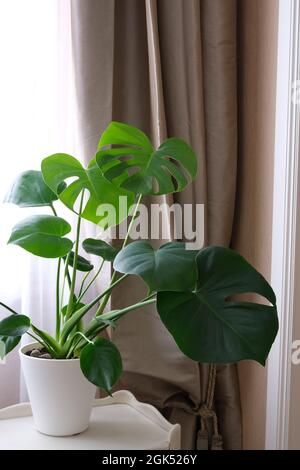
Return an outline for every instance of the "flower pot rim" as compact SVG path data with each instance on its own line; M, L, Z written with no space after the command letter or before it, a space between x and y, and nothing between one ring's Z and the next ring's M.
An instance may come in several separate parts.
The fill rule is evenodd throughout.
M79 362L80 358L61 359L51 358L53 359L48 359L30 356L27 355L26 352L35 347L42 347L42 345L38 342L31 342L33 343L28 343L19 348L19 355L24 357L27 359L32 360L36 360L40 361L41 360L46 363L60 363L58 364L67 363L72 363Z

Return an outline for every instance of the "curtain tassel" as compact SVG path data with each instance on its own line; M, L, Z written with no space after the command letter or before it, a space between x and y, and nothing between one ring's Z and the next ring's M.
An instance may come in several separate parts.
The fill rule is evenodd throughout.
M201 417L201 427L197 434L197 438L196 447L197 450L208 450L209 446L209 438L207 430L205 426L205 422Z
M212 437L211 451L212 450L223 450L223 443L222 436L218 434L214 434Z
M218 421L217 416L213 408L213 401L215 388L216 374L216 365L211 363L210 367L206 401L205 403L201 405L197 411L200 417L201 427L197 435L197 450L208 450L209 447L208 442L208 434L207 427L206 423L208 419L212 419L213 423L213 434L211 442L211 450L223 450L223 442L222 437L219 433L218 428Z

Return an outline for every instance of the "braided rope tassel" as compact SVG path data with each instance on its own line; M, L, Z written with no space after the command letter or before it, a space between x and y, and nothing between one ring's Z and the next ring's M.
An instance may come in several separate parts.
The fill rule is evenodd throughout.
M218 421L217 416L215 412L212 407L215 389L216 375L216 364L210 364L208 385L207 388L207 394L205 403L201 405L198 411L200 418L201 427L197 435L197 450L208 450L208 433L207 428L206 421L211 418L213 422L213 433L211 445L211 450L223 450L223 444L222 437L219 433L218 428Z

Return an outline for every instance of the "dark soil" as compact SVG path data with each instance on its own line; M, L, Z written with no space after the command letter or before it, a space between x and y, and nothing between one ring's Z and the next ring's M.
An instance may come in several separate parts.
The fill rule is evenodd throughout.
M53 359L53 357L49 354L45 348L41 348L43 349L34 349L31 351L26 352L26 355L37 358L46 359Z

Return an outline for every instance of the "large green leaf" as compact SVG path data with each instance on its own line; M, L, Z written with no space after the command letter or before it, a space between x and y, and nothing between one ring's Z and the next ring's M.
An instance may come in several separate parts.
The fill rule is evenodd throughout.
M55 216L41 215L33 215L16 224L13 228L11 236L8 243L15 244L36 255L47 258L52 258L63 257L71 250L73 245L72 241L67 238L62 237L71 231L71 226L64 219Z
M82 244L83 249L88 253L91 254L102 257L104 260L109 261L113 261L117 254L119 250L105 242L105 241L97 239L87 238L89 239L84 240Z
M119 378L122 372L122 360L119 352L115 345L110 341L102 337L98 337L94 343L88 343L82 350L80 356L80 366L86 378L92 383L110 393L113 386Z
M6 196L4 202L14 203L20 207L28 207L49 206L53 201L57 200L57 196L44 182L41 171L30 170L21 173L14 182Z
M1 337L14 337L21 336L26 333L30 326L30 320L28 316L22 315L16 315L14 314L7 317L0 321L0 333Z
M108 126L103 133L98 144L98 151L104 146L113 144L126 146L130 145L134 147L146 149L147 152L152 152L153 148L151 143L148 137L139 129L133 126L124 123L113 121Z
M132 126L117 122L112 122L104 132L100 140L96 157L97 164L107 179L111 181L116 185L138 194L149 195L159 195L181 191L196 177L197 167L197 159L191 147L181 139L173 138L167 139L156 151L152 146L147 136L140 130ZM114 148L106 148L113 144Z
M89 260L86 259L80 255L78 255L77 258L76 268L78 271L85 272L91 271L94 267ZM73 268L74 264L74 251L70 252L68 260L68 265L72 266Z
M154 250L149 241L135 241L130 244L121 250L116 257L114 263L114 269L122 273L139 275L148 285L151 291L161 291L166 290L171 291L194 290L197 278L197 272L195 260L198 251L190 250L185 250L185 243L175 242L167 243L161 246L158 250Z
M201 251L196 259L198 271L198 285L195 292L159 292L157 298L157 308L162 321L173 336L180 349L188 356L194 360L206 363L227 363L236 362L243 359L253 359L264 365L265 361L278 330L278 324L275 293L265 279L241 256L232 250L220 247L210 247ZM232 300L234 294L255 293L264 297L273 305L264 305L248 301Z
M21 339L21 336L10 336L6 337L4 336L0 336L0 359L1 359L14 349L19 343Z
M117 224L127 217L129 208L134 202L134 195L128 191L116 187L109 181L105 178L94 160L90 162L86 170L78 160L71 156L66 154L55 154L44 159L41 166L43 177L47 185L57 194L59 198L67 207L76 212L74 207L79 195L85 190L88 197L81 215L84 218L99 225L104 229ZM115 218L113 213L103 213L99 212L99 206L106 204L111 205L115 212ZM120 196L127 197L127 209L120 203ZM67 185L65 189L60 192L60 188L63 181ZM67 180L76 178L71 183Z

